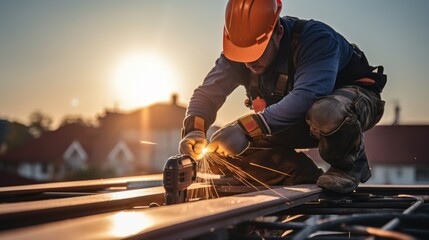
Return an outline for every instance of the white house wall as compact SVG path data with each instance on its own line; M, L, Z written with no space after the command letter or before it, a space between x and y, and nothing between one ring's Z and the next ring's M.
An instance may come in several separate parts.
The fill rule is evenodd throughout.
M43 167L42 164L37 164L33 167L35 167L35 179L38 180L43 181L52 180L53 166L50 164L49 164L45 167L47 168L45 172L43 171L42 170Z
M123 176L132 172L134 168L135 157L127 145L124 141L120 141L112 150L108 155L107 159L108 159L109 166L114 170L117 176Z
M73 170L83 170L88 168L88 156L86 152L80 143L76 140L74 140L66 150L63 154L63 158L66 164Z
M46 171L43 171L43 164L41 163L24 163L20 164L17 171L20 176L40 181L46 181L53 180L53 166L49 163L46 167Z
M32 166L32 164L28 163L21 163L18 167L17 171L20 176L28 178L33 179Z
M368 180L367 184L416 184L415 176L416 166L390 165L372 165L372 177Z

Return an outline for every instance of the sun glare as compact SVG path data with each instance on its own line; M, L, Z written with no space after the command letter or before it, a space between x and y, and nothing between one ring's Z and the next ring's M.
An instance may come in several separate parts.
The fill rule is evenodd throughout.
M171 94L176 91L177 78L171 65L158 54L147 52L137 52L124 57L120 60L116 68L114 76L114 84L120 107L128 109L142 107L153 103L170 99Z
M119 212L112 217L112 223L111 234L115 237L128 237L137 233L147 228L154 224L154 220L148 217L144 213L130 212Z

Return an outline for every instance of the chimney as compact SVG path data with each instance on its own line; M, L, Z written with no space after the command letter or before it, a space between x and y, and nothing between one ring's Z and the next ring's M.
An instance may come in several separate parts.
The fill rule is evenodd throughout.
M173 93L171 97L172 105L178 106L177 105L178 94L174 93L174 95Z
M399 125L400 119L400 107L398 102L396 102L395 105L394 114L394 118L393 125Z

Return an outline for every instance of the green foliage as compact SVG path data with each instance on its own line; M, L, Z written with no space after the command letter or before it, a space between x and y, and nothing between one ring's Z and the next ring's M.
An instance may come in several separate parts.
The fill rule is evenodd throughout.
M64 126L72 124L76 124L82 126L92 126L93 124L91 120L85 119L82 116L78 115L67 115L65 116L64 116L60 124L60 127L64 127Z
M30 127L30 132L35 138L39 137L45 132L50 130L52 126L53 122L53 118L46 114L40 111L36 111L32 113L31 113L29 119L30 117L30 122L29 129Z
M0 145L2 145L6 147L4 148L8 151L24 144L30 140L34 138L32 134L30 134L29 129L29 127L17 122L10 122L3 120L2 123L2 127L0 139Z

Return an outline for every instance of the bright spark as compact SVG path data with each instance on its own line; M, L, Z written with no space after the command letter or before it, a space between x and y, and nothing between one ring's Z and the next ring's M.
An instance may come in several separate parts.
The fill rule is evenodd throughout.
M208 152L207 148L203 148L202 153L198 156L198 160L203 159L205 156L207 152L208 154Z
M278 195L283 198L287 198L281 194L271 187L245 171L243 171L240 167L236 166L231 162L213 153L207 153L204 158L204 159L212 164L218 164L223 166L227 168L231 173L235 174L232 176L245 185L254 188L255 190L259 190L260 189L250 182L253 181L261 185L267 189L270 190ZM271 171L283 174L284 175L291 176L289 175L270 168L266 168L264 169ZM236 157L237 159L241 159L241 157Z
M202 154L206 154L208 151L208 149L207 148L203 148L202 153Z
M246 186L253 188L256 190L261 190L253 184L255 183L259 184L283 198L287 198L286 197L255 177L243 170L238 166L234 165L233 161L229 161L220 156L215 153L209 152L204 148L201 155L201 160L198 161L198 168L197 181L211 186L200 190L195 189L190 192L190 198L193 199L201 198L207 199L214 198L218 198L219 196L215 188L214 179L218 179L221 175L215 174L211 171L211 167L216 165L224 167L224 169L229 171L235 179L241 182ZM270 171L281 174L286 176L290 176L289 174L270 168L260 165L253 163L249 163L253 166L259 167L264 169ZM224 175L226 175L222 170L222 168L217 169ZM240 160L242 157L237 156L236 159Z
M192 189L190 192L190 199L196 198L202 196L204 199L219 198L219 196L215 187L213 180L214 179L220 178L220 176L212 173L210 166L213 163L210 163L209 158L208 158L206 153L205 152L201 154L201 158L197 163L198 172L197 175L197 179L196 181L204 184L210 186L202 189Z
M264 166L254 163L250 163L250 165L258 167L271 171L287 176L291 176L291 175L277 170Z

